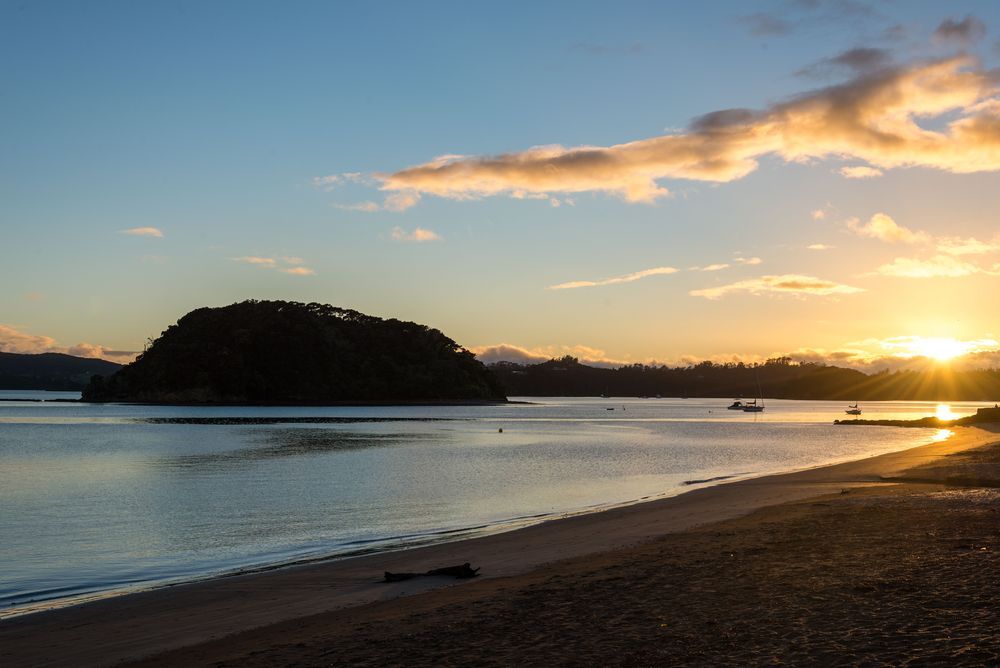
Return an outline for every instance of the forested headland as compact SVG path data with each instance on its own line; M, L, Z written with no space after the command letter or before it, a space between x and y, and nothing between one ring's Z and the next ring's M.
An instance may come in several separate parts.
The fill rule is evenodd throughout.
M469 352L439 331L417 323L375 317L325 304L250 300L223 307L195 309L170 326L134 361L107 378L96 376L83 392L84 401L118 401L164 403L204 403L313 404L351 402L406 402L505 401L503 390L492 374Z

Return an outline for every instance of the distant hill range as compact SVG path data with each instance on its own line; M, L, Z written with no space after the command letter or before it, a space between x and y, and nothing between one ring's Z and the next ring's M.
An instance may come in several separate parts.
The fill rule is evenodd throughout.
M504 392L494 376L472 354L439 331L417 323L375 317L325 304L250 300L219 308L198 308L164 331L137 359L109 377L96 377L82 393L86 401L121 401L157 403L312 404L359 402L427 402L506 401Z
M1000 401L1000 370L955 371L944 365L925 371L882 372L869 375L856 370L810 363L797 363L788 358L775 358L761 364L703 362L692 366L674 368L636 364L614 369L589 367L571 356L532 365L501 362L489 365L509 396L608 396L649 397L756 397L759 384L765 398L859 400Z
M82 390L94 375L103 376L111 375L121 368L120 364L99 359L84 358L58 353L24 354L0 352L0 389L15 390Z

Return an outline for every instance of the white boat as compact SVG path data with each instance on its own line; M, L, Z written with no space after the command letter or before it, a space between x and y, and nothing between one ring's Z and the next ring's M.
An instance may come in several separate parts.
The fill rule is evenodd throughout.
M847 410L845 412L850 415L861 415L862 411L856 402L854 405L849 405Z
M759 377L757 377L758 393L757 393L760 403L755 399L751 402L745 402L742 410L745 412L762 412L765 410L764 401L759 381Z

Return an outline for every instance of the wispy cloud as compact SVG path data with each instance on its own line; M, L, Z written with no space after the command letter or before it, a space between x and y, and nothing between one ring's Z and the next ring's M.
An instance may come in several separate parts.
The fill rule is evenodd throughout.
M734 293L744 292L756 295L771 294L786 294L802 296L809 295L827 296L841 294L852 294L864 292L864 289L804 275L788 274L784 275L771 275L737 282L721 286L689 291L690 295L715 300Z
M740 17L738 20L746 29L751 35L761 37L778 37L788 35L792 30L792 24L788 21L773 14L761 12Z
M995 241L991 242L984 242L974 238L944 237L937 240L936 245L937 251L945 254L958 256L967 255L981 255L1000 251L1000 244Z
M694 271L711 272L723 270L728 268L731 266L727 263L717 263L704 266L694 266L689 268L689 270Z
M710 113L694 121L687 131L611 146L543 146L492 157L443 157L399 171L371 175L389 196L382 207L402 209L412 205L420 194L463 199L518 193L564 193L599 191L617 195L631 202L651 202L670 193L659 180L672 179L724 182L742 178L757 169L759 159L770 154L795 162L831 157L855 159L882 170L903 166L925 166L957 173L1000 171L1000 99L994 74L966 55L891 67L857 76L847 82L808 92L762 110L730 109ZM402 194L403 201L388 200Z
M122 234L135 236L146 236L158 238L163 238L164 236L163 232L159 229L155 227L136 227L118 231Z
M266 268L272 268L277 265L277 261L275 258L255 256L244 256L232 258L233 261L254 265Z
M757 257L752 257L748 258L742 257L735 257L733 261L739 264L752 266L761 264L763 262L761 258Z
M937 254L933 256L912 258L898 257L891 262L878 267L872 274L906 278L962 277L979 274L996 276L1000 264L985 266L958 258L971 255L983 255L1000 252L1000 245L997 241L985 242L972 237L934 237L922 231L914 231L898 224L887 214L879 213L872 216L868 223L862 224L857 218L847 219L846 224L850 230L859 235L878 239L890 243L922 244L926 248L934 248Z
M628 274L599 280L586 280L566 282L550 286L546 289L553 290L557 290L604 286L608 285L632 282L653 276L673 274L679 271L676 267L662 266L643 270Z
M408 232L400 227L394 227L390 232L391 239L398 242L404 242L419 243L442 240L439 234L429 229L417 227L412 232Z
M986 34L987 30L986 25L980 20L971 14L966 16L960 21L950 18L946 19L939 24L932 34L932 38L940 43L951 43L960 46L968 46L982 39Z
M817 221L825 219L827 216L827 212L823 209L815 209L810 214L812 219Z
M230 258L232 261L240 263L247 264L263 269L270 269L275 270L281 273L298 276L304 276L315 275L316 272L312 269L303 265L304 261L302 258L293 256L270 257L262 256L242 256Z
M824 59L798 70L795 75L813 78L823 78L844 73L864 74L888 67L892 60L888 51L882 49L866 47L857 47L844 52L834 57Z
M922 232L915 232L898 224L888 215L884 213L875 213L867 223L862 223L856 218L852 218L846 221L847 227L859 236L874 238L889 243L894 243L898 242L910 244L928 242L929 236Z
M906 278L956 278L979 274L990 275L1000 275L1000 265L994 265L989 268L981 267L975 264L963 261L953 256L947 255L938 255L926 259L897 257L891 263L880 266L874 273L888 276Z
M370 176L364 174L359 172L349 172L347 173L335 174L316 177L312 179L312 185L317 188L328 191L349 183L370 185L373 182Z
M814 243L816 244L811 244L807 246L808 251L809 250L821 251L833 249L835 247L833 246L821 243Z
M421 195L413 190L388 194L381 204L373 201L365 201L353 204L335 204L336 207L343 210L356 211L368 213L373 213L385 211L396 213L402 212L414 206L421 200Z
M336 208L349 211L356 211L368 213L373 213L383 210L383 206L371 200L352 204L335 204Z
M884 174L882 170L868 166L844 166L837 171L846 178L853 179L867 179L880 177Z

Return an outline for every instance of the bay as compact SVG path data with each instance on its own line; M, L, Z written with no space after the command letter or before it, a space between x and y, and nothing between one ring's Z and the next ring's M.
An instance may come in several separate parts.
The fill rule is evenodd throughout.
M832 420L844 417L844 402L769 400L764 414L727 411L728 399L523 398L524 403L483 406L269 407L200 407L0 401L0 595L0 617L138 589L301 561L392 549L510 529L556 517L676 494L706 484L822 465L895 451L946 438L941 430L832 426ZM875 402L863 404L866 418L915 418L943 410L936 404L924 402ZM0 398L54 399L79 397L74 393L0 391ZM973 413L981 403L951 403L955 414Z

